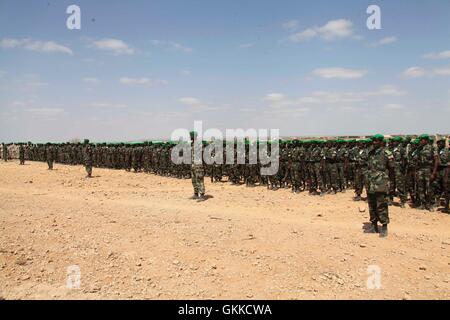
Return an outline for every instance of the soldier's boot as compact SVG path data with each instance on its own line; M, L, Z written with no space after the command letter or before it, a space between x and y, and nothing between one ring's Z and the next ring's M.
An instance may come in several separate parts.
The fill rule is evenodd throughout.
M198 197L197 202L201 202L206 200L206 198L204 194L200 194Z
M387 224L383 224L381 228L380 234L380 238L381 236L382 238L387 237L388 233L388 231Z
M394 197L391 195L388 197L387 204L388 202L388 206L392 206L393 204Z
M400 207L403 208L405 208L405 202L407 202L402 200L400 203Z
M360 195L356 195L353 199L355 201L361 201L361 196Z
M198 193L193 193L195 194L188 199L190 199L195 200L199 198Z
M441 212L446 213L450 213L449 206L449 201L450 203L448 196L447 198L446 196L445 201L444 207Z
M449 206L449 202L447 199L446 202L444 209L443 208L441 212L446 213L450 213Z
M378 233L379 231L377 222L372 222L371 227L369 229L369 233Z

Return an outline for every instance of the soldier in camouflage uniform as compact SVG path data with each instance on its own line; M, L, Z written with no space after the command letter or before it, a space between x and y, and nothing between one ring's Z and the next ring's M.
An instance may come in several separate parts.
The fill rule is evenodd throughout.
M367 187L368 185L367 175L368 155L368 146L367 146L370 142L370 140L363 140L358 142L358 146L356 150L354 150L355 154L354 153L355 165L355 194L354 201L360 201L364 186L366 188L366 193L368 189Z
M84 163L85 169L87 173L87 178L91 178L92 176L93 155L93 152L91 144L90 144L88 139L85 139L84 142L84 148L83 153Z
M325 170L324 168L325 175L325 179L327 186L327 192L336 194L339 189L338 184L338 177L337 154L337 150L335 146L335 140L330 140L326 144L326 146L323 150L323 156L325 159Z
M324 159L321 146L322 146L324 142L320 140L316 140L318 141L313 141L311 148L310 160L311 162L311 184L312 192L309 192L314 195L318 195L323 196L325 193L325 187L323 181L323 172L325 159Z
M412 203L414 207L418 207L419 203L417 193L416 173L417 169L418 155L416 151L419 145L418 139L413 139L407 147L407 153L406 151L407 156L406 171L406 190L410 195Z
M347 179L348 157L348 151L344 140L337 140L336 148L337 148L336 160L337 162L337 182L339 189L339 191L344 192L347 187Z
M391 192L390 190L391 200L394 195L398 195L400 199L400 205L403 209L407 200L406 187L406 181L405 177L406 173L406 151L402 143L404 139L401 137L394 137L391 141L390 146L390 150L394 157L394 166L393 175L391 181Z
M5 162L7 162L8 158L8 151L6 143L2 143L2 157Z
M293 147L291 160L292 162L291 166L292 186L292 192L299 193L301 190L302 183L301 170L301 157L302 159L301 153L301 149L299 140L294 140L293 143L294 149Z
M194 194L191 199L197 199L197 201L202 201L206 200L205 195L204 177L205 173L203 164L202 153L202 145L201 141L197 141L197 134L194 130L190 132L191 144L191 175L192 183L194 190Z
M45 149L45 156L48 166L48 170L53 170L53 165L55 158L55 150L52 144L51 143L47 143L47 147Z
M434 193L436 197L436 202L438 206L440 201L441 196L444 197L444 208L441 212L449 213L449 199L450 193L449 174L450 168L449 170L450 153L446 145L445 139L440 139L437 143L438 147L439 165L438 169L437 176L433 184L434 189Z
M21 144L20 142L19 147L19 157L20 165L24 165L25 163L25 149L22 142Z
M432 182L436 179L439 161L437 151L433 146L431 138L426 134L424 134L419 137L419 146L416 151L417 155L417 169L416 173L417 187L417 192L419 204L419 209L426 209L430 211L434 211L434 200L433 191L431 187Z
M378 232L378 221L383 225L380 232L380 237L387 237L387 226L389 222L388 204L389 182L389 171L393 171L394 161L394 157L388 149L384 147L384 136L379 134L372 136L373 146L368 155L368 172L367 176L369 185L368 192L367 191L370 217L370 221L372 224L371 232Z

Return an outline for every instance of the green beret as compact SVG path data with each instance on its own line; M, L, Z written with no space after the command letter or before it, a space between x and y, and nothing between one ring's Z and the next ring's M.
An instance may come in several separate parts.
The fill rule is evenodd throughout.
M384 140L384 136L381 134L377 134L373 135L370 139L373 141L382 141Z
M428 134L423 134L418 137L420 141L421 140L425 140L432 141L432 140Z

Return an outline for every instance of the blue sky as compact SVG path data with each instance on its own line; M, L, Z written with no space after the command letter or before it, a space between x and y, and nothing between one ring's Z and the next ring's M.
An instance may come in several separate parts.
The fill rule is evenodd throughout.
M327 1L44 1L0 0L0 141L65 141L75 138L90 138L94 140L128 140L148 138L168 138L175 128L192 128L194 120L203 120L205 128L277 128L281 135L353 135L380 132L388 134L405 133L450 133L450 1L363 1L359 0ZM367 8L371 3L381 7L382 30L368 30L366 26ZM81 9L81 30L67 30L66 25L66 7L76 3Z

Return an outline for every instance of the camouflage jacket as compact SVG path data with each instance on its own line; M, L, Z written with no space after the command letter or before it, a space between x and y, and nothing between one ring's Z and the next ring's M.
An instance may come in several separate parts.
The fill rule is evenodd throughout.
M380 192L385 193L389 192L389 167L393 167L394 161L394 157L391 151L387 150L389 149L378 147L380 148L375 148L369 151L368 158L368 181L369 185L368 192L371 193Z
M426 146L420 147L416 150L417 156L417 164L419 168L425 168L429 167L430 169L432 165L433 165L435 156L437 155L437 151L431 144L427 144Z

